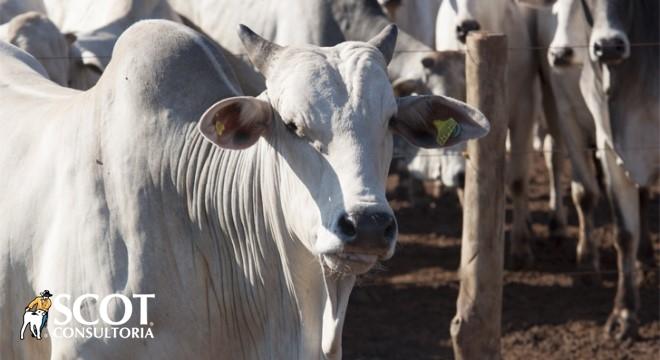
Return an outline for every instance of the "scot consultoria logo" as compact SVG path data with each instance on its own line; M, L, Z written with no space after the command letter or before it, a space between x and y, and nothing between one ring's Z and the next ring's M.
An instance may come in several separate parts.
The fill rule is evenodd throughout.
M155 299L155 294L132 294L132 299L125 295L116 293L107 295L103 297L92 293L83 294L73 299L70 294L53 294L48 290L44 290L31 301L27 305L24 310L22 326L20 332L20 339L25 340L25 331L29 330L32 337L40 341L44 336L44 330L48 329L48 336L55 338L145 339L154 338L153 323L149 321L148 316L149 299ZM51 312L52 324L48 326L49 311ZM134 303L139 305L138 310L134 311ZM135 315L140 317L130 322ZM134 325L128 327L129 322Z

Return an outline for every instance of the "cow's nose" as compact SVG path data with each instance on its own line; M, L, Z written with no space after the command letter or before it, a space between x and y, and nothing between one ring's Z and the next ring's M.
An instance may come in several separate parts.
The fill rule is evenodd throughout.
M480 25L477 21L469 19L470 20L464 20L459 23L456 27L456 37L461 43L465 43L468 33L472 31L477 31L480 29Z
M395 241L397 232L397 224L394 216L388 213L382 212L360 211L361 212L345 213L337 220L337 233L345 244L345 251L350 252L367 253L382 256L388 253L393 242Z
M559 47L561 48L552 49L550 53L551 63L552 66L561 67L569 66L573 62L574 50L570 47Z
M626 40L619 36L611 36L613 37L599 38L593 44L593 53L598 61L605 63L615 63L623 60L628 52Z

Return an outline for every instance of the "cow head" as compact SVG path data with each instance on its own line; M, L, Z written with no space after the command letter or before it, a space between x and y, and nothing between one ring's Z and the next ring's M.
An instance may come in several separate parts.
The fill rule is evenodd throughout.
M450 0L450 4L456 14L455 35L458 41L464 44L467 38L467 35L471 32L480 30L485 25L475 19L485 19L484 14L496 15L502 11L497 8L503 5L501 0L486 1L472 0Z
M580 0L557 0L552 6L552 11L556 19L556 28L547 54L549 63L554 67L560 68L575 65L580 65L587 56L588 32L588 24L581 8Z
M631 11L629 11L636 1L616 0L581 0L585 17L593 19L593 26L589 42L589 54L592 61L609 64L617 64L630 56L630 43L626 31L630 26L627 21L635 21L630 19Z
M631 27L631 8L635 2L623 0L555 0L553 7L553 11L557 17L557 28L547 56L551 64L558 67L580 63L587 55L580 53L583 44L587 44L588 56L592 61L607 64L617 64L630 56L630 42L625 31Z
M342 273L357 274L367 271L380 259L392 257L397 236L397 223L385 197L385 184L392 153L392 133L397 133L416 146L431 147L449 146L485 135L490 127L481 113L458 101L438 96L415 96L395 98L387 74L386 67L393 54L397 31L395 26L389 26L369 42L346 42L330 48L312 47L281 47L258 36L245 26L240 26L239 34L253 63L266 78L267 90L258 97L236 97L223 100L213 105L201 118L199 128L206 138L222 148L240 150L248 148L262 139L279 154L278 175L280 203L289 233L299 240L329 268ZM461 128L444 134L443 126L451 117Z

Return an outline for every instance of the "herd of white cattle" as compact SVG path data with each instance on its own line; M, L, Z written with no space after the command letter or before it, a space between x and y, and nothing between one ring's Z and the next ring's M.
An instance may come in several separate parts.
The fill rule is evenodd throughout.
M599 240L591 235L593 211L600 196L599 175L614 214L619 273L617 293L605 331L619 340L635 336L638 323L637 254L653 257L645 214L650 188L660 177L659 2L655 0L191 0L0 0L0 132L4 137L0 151L0 347L3 359L135 358L340 359L342 330L349 295L357 277L394 253L398 226L384 193L393 153L406 155L397 167L419 180L440 180L446 187L463 187L465 141L487 135L490 126L482 113L465 104L465 42L469 32L480 30L508 35L508 71L509 155L508 182L514 208L510 257L514 267L530 266L534 260L528 223L527 184L535 125L547 130L543 145L551 175L552 232L562 236L567 223L560 180L562 157L569 157L572 169L571 193L579 217L578 267L597 274ZM46 287L56 295L155 293L157 298L149 312L156 338L148 340L51 338L28 345L18 340L24 302ZM444 135L440 126L450 120L456 127ZM394 146L393 135L406 140Z

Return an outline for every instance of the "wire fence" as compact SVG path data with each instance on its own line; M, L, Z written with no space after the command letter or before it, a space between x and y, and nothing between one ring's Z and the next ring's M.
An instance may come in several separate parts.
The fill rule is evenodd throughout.
M396 159L410 159L414 157L428 158L441 157L456 157L469 158L467 151L453 151L451 150L447 151L443 150L419 152L415 150L408 151L399 151L395 150L393 156ZM569 156L568 151L563 149L548 150L542 149L535 149L528 151L507 151L508 155L552 154L557 153L565 155L567 157ZM660 147L655 147L625 148L620 150L626 152L631 152L644 153L653 152L660 153ZM589 148L583 148L582 151L594 153L605 151L610 151L613 149L607 148L587 147Z
M525 51L559 49L582 48L589 48L589 44L575 44L577 45L555 46L552 47L548 46L517 47L508 47L507 50L512 51ZM39 60L53 60L72 59L95 58L101 59L103 58L107 59L112 57L112 55L104 54L102 55L92 55L70 56L34 57ZM412 49L408 50L395 50L394 54L405 53L427 53L429 54L439 52L443 50L423 49ZM660 47L660 42L642 42L640 43L631 43L630 47ZM247 57L248 53L231 53L232 55L242 57ZM601 46L605 48L610 47L614 48L618 46Z

